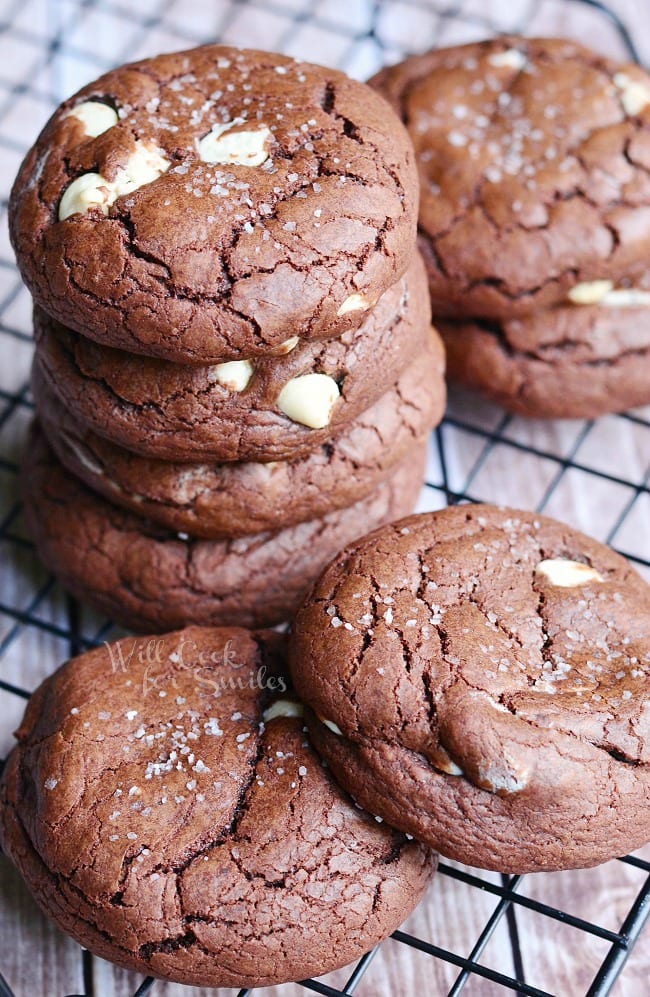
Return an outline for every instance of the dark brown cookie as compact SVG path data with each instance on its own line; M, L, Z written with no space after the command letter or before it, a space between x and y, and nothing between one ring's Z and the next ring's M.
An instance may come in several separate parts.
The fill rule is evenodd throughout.
M634 283L647 272L650 252L650 75L635 65L620 65L569 40L503 37L479 43L429 52L381 72L372 82L401 113L415 146L421 181L420 243L427 264L435 314L502 319L528 314L565 301L577 286L603 279Z
M406 130L379 95L341 73L273 54L216 46L206 46L120 67L82 89L55 112L24 161L11 194L11 235L23 278L39 305L64 324L107 345L174 360L205 363L268 354L291 336L314 340L337 336L361 323L366 311L404 272L412 256L417 213L417 175Z
M617 412L650 403L650 310L649 304L623 306L603 304L553 308L528 317L496 323L475 322L457 323L441 320L438 326L445 342L450 380L478 390L510 411L528 416L547 418L593 418L608 412Z
M342 785L368 810L457 861L510 873L592 866L642 845L650 839L650 589L621 556L567 526L542 516L490 506L463 506L414 517L381 529L344 550L328 567L295 619L290 664L297 689L317 714L310 719L315 744Z
M40 367L49 384L77 419L100 435L143 456L183 462L203 460L283 461L307 454L323 443L392 387L411 359L421 351L430 326L430 309L423 263L416 257L407 275L390 289L359 329L324 343L302 343L282 357L230 362L220 365L190 367L152 358L135 358L131 354L101 346L58 325L39 309L35 314L35 331Z
M288 619L326 563L347 543L379 525L404 515L413 510L423 479L424 452L421 443L371 495L352 506L275 533L266 532L231 540L193 540L185 534L177 535L117 507L89 490L57 462L38 427L34 426L22 470L26 522L43 562L72 594L124 626L139 632L160 631L189 624L269 626Z
M110 501L175 531L212 540L286 528L348 506L369 495L407 454L442 418L445 403L444 354L439 336L433 331L420 357L403 373L396 386L334 438L295 462L203 464L177 464L138 456L81 427L40 378L34 384L39 420L54 452L67 469Z
M41 685L30 700L0 786L0 838L45 913L87 949L126 968L198 987L243 987L267 985L319 975L350 962L392 932L419 901L435 868L435 857L428 849L377 823L338 789L305 737L299 702L292 697L282 670L284 641L278 634L191 628L157 638L128 638L72 659Z

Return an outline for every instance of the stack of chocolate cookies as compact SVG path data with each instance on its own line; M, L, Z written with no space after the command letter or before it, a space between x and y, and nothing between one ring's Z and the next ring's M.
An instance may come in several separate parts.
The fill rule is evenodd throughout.
M403 125L377 93L339 73L276 55L210 46L121 67L84 88L56 111L22 165L11 199L11 232L20 270L36 302L33 390L38 416L25 466L27 521L44 561L69 590L136 631L169 629L186 623L268 625L287 619L322 566L344 545L377 525L412 511L422 481L425 439L444 409L443 348L431 326L426 274L415 248L418 184L412 147Z
M569 40L506 37L428 53L382 71L372 82L398 109L414 142L421 180L420 244L427 266L435 319L446 343L450 379L478 390L511 411L535 417L583 418L650 404L650 278L647 259L650 246L650 75L638 66L616 63Z

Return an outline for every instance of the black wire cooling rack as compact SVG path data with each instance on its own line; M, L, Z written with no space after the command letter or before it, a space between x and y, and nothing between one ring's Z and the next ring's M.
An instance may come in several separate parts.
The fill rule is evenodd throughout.
M598 20L603 46L640 61L632 36L613 11L595 0L373 0L107 0L0 0L0 147L2 158L0 265L0 395L0 728L5 751L30 689L61 660L116 633L109 622L98 618L64 595L38 565L31 543L23 534L15 485L18 457L32 408L27 380L31 349L29 302L16 272L6 233L7 192L19 161L54 106L78 86L115 64L164 49L177 48L215 39L273 49L340 66L361 78L412 50L459 42L504 31L539 34L542 8L548 8L550 26L559 11ZM519 504L571 518L568 494L586 497L585 507L573 510L575 520L633 560L644 574L650 573L650 537L639 525L650 520L650 415L647 410L597 421L534 427L473 399L454 396L446 418L434 435L428 477L420 508L433 508L461 500L515 501L511 491L512 478L525 479L532 489ZM564 945L584 953L582 968L588 997L610 993L650 913L650 862L636 855L618 860L626 867L625 883L616 894L616 928L601 926L598 916L581 916L537 898L520 877L496 877L442 862L440 873L446 890L469 890L469 904L484 911L486 898L493 904L466 955L401 929L387 943L409 947L413 959L437 960L430 986L418 993L490 995L512 991L532 997L570 997L549 953L543 985L531 977L521 939L521 919L531 913L567 932ZM375 994L367 973L377 949L360 959L346 982L302 981L301 989L333 997L356 992ZM93 957L80 949L81 970L72 986L82 981L86 996L99 995ZM165 986L149 978L119 991L140 997ZM496 932L502 939L496 968L481 960ZM619 991L635 997L650 993L647 980ZM27 991L16 994L0 974L0 997L27 997ZM398 997L415 992L398 978L391 991ZM582 874L582 889L587 895L596 871ZM59 997L46 981L43 997ZM596 518L584 516L587 501ZM435 885L429 902L436 903Z

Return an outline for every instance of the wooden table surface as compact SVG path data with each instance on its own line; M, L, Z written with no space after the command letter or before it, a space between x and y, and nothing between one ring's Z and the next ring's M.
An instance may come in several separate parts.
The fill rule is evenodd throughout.
M0 299L0 679L27 691L71 653L69 604L40 566L25 538L16 497L16 469L29 417L30 303L14 268L6 230L6 197L21 156L50 112L53 104L112 64L217 37L244 45L276 49L342 67L361 78L405 52L482 37L495 29L571 35L615 56L624 54L619 38L602 14L572 0L399 0L376 4L368 0L193 0L105 0L0 0L0 148L1 152ZM541 509L580 527L644 562L650 562L650 410L600 420L595 424L568 422L546 424L505 417L495 407L454 392L445 424L433 446L421 509L443 507L448 490L476 498ZM98 959L89 960L83 976L81 950L42 918L9 862L0 858L0 969L18 997L54 997L91 992L102 997L128 997L141 980ZM526 982L561 997L585 995L609 943L518 905L515 918ZM528 876L518 888L523 895L617 932L648 873L616 861L592 871ZM498 902L498 896L441 875L404 928L413 935L466 957ZM391 939L383 944L355 993L367 997L446 994L459 972L454 966ZM619 997L644 997L650 993L650 929L641 937L612 993ZM650 63L650 1L609 0L630 28L643 59ZM507 921L503 917L478 961L508 976L516 971ZM25 700L4 688L0 692L0 758L7 752ZM86 610L72 616L74 631L91 640L106 622ZM498 985L472 974L463 993L486 997L508 992ZM155 983L154 997L195 997L208 991ZM259 992L294 997L305 990L289 986ZM350 971L327 978L340 987ZM487 884L500 884L500 876L480 874Z

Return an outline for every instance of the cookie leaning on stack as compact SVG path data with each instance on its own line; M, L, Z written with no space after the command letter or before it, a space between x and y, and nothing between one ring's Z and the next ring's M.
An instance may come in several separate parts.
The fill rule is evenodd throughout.
M138 629L166 629L188 622L272 624L287 618L325 562L356 535L412 509L421 483L424 443L444 407L443 350L432 328L424 268L416 252L417 178L409 135L379 95L340 73L263 52L208 46L119 68L80 91L57 110L22 165L11 197L11 231L20 270L36 302L33 393L46 440L37 431L25 473L25 510L42 557L64 584L119 621ZM71 545L65 502L74 503L91 556L80 559Z
M569 40L504 37L483 42L430 52L380 72L371 83L388 98L405 121L415 147L421 183L420 246L427 265L434 312L446 345L451 379L479 390L513 412L542 417L589 417L650 403L650 174L650 75L637 65L618 64Z
M650 718L647 671L650 660L650 588L624 558L589 537L542 515L484 505L465 505L406 519L378 530L342 551L324 572L295 618L290 645L290 663L295 689L312 709L307 715L312 740L340 784L366 809L456 861L509 873L589 867L637 848L650 840Z
M31 698L0 782L0 839L45 913L87 949L122 966L181 983L209 987L263 986L325 973L357 958L393 931L418 903L436 867L436 857L429 849L376 822L337 787L305 738L301 707L291 694L284 666L284 638L271 632L193 627L156 638L130 638L91 651L67 663L43 683Z

